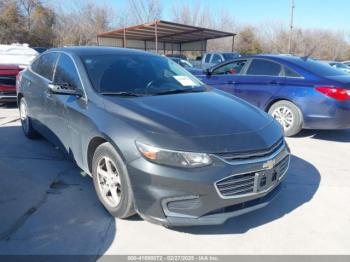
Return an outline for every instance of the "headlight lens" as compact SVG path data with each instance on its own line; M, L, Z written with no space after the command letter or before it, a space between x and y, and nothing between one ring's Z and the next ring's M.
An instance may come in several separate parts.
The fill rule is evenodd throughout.
M211 165L212 161L208 154L203 153L183 152L179 151L175 151L157 148L153 146L147 145L136 141L136 145L139 151L147 160L163 165L187 168L203 167L203 166Z

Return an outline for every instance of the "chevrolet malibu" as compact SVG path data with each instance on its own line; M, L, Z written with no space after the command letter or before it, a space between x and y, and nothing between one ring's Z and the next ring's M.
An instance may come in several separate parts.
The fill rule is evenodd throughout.
M290 157L288 147L283 137L283 130L275 120L262 111L231 95L208 87L171 60L149 53L125 49L94 47L71 47L51 50L39 56L19 77L17 83L17 94L23 132L29 138L35 138L40 134L69 154L79 167L92 177L98 198L111 214L119 218L126 218L136 213L148 221L170 226L222 224L228 219L266 206L278 192L280 184L288 169Z

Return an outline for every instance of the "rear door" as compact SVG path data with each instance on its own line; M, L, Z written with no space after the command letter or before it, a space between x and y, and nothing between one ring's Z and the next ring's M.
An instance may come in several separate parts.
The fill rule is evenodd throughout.
M273 61L268 59L262 58L253 58L250 62L245 71L238 80L234 83L234 94L239 97L258 107L264 109L270 100L279 90L281 88L285 85L284 68L282 64Z
M58 56L58 52L52 52L50 53L44 54L34 61L30 68L30 70L23 75L23 89L29 109L29 113L31 117L34 121L34 125L43 132L46 132L43 129L49 120L46 110L44 109L45 105L46 96L48 88L48 84L52 82L54 70L57 62Z

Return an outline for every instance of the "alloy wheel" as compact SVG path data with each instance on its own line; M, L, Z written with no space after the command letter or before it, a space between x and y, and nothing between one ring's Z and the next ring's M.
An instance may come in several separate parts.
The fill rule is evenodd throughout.
M20 102L20 118L22 126L26 133L28 131L29 125L28 120L29 122L27 111L27 107L25 101L22 99Z
M100 191L101 195L106 203L111 207L117 207L121 200L122 192L120 176L115 164L109 157L104 157L99 160L97 168L97 179L98 187Z

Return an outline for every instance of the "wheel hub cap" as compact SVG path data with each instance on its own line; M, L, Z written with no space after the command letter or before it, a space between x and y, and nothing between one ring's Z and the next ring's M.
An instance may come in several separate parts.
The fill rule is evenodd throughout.
M284 130L288 130L292 126L294 121L294 117L292 112L289 108L285 107L278 107L272 112L272 116L283 126Z

